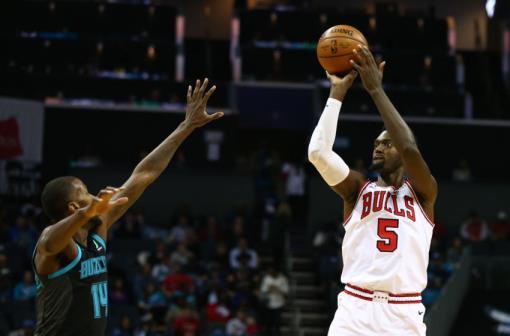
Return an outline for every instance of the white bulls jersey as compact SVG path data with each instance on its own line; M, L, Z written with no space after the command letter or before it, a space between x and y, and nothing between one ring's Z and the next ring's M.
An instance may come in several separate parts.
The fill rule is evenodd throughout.
M399 189L378 186L375 182L367 182L361 191L350 216L345 222L344 226L346 231L342 245L343 261L343 269L341 280L344 284L350 284L370 290L383 291L393 293L420 293L425 289L427 282L427 269L430 243L433 232L433 225L424 212L409 182L406 181Z

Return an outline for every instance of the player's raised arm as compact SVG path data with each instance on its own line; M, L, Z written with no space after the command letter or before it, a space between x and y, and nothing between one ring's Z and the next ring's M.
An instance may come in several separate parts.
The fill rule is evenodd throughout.
M343 78L328 74L327 75L331 83L330 95L323 112L316 127L313 132L308 149L308 157L310 162L314 165L328 185L340 195L347 204L345 212L349 212L355 202L359 191L365 181L364 177L361 173L351 170L340 156L333 151L333 146L336 135L337 126L339 114L343 99L348 91L357 75L356 71L352 71Z
M437 184L419 150L414 137L413 133L394 106L383 89L382 84L383 73L385 62L377 65L372 54L367 47L360 45L358 51L354 51L355 57L355 61L351 61L354 67L359 73L365 88L371 96L383 120L385 127L389 134L391 139L397 150L402 156L405 169L411 180L413 187L420 197L423 205L430 210L437 196ZM428 211L431 215L433 211Z
M187 103L185 120L158 146L151 152L137 165L129 178L123 185L123 191L116 197L128 197L129 201L125 204L113 210L106 215L102 217L104 223L98 231L99 234L106 238L106 230L126 212L129 208L140 196L147 187L156 180L167 167L177 149L186 138L197 128L201 127L214 120L221 118L224 112L217 112L211 115L207 113L206 106L209 99L217 87L213 86L206 92L208 81L207 78L202 82L198 79L194 89L189 85L187 95Z
M96 197L92 197L92 201L88 206L80 208L76 201L69 204L70 207L75 207L76 211L71 215L44 229L40 237L37 245L38 253L44 256L52 255L56 255L70 245L73 249L72 239L79 229L86 224L94 217L103 215L113 210L122 206L128 202L127 197L120 197L113 200L111 199L123 189L108 187L99 192Z

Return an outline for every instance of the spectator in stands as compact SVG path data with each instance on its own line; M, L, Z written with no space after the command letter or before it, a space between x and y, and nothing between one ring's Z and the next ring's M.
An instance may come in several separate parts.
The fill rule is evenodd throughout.
M13 298L17 301L30 301L34 299L36 294L36 286L34 282L32 272L28 270L23 273L23 280L16 285L14 289L14 293Z
M289 286L287 278L277 269L273 266L270 266L262 281L260 289L260 294L265 304L266 312L266 316L264 320L265 321L266 335L280 335L281 315L286 302L286 296L289 291Z
M240 239L244 237L248 234L246 230L244 217L240 215L236 215L238 216L235 216L232 222L231 227L228 233L228 239L227 244L231 247L237 244L239 240Z
M212 259L215 253L217 244L218 242L223 240L224 236L222 231L218 224L217 218L214 216L208 216L206 221L206 225L198 232L198 239L200 243L200 252L203 257L208 261Z
M508 218L507 213L503 211L499 211L495 220L491 223L490 227L492 235L493 240L507 240L510 236L510 222Z
M223 328L231 316L231 312L229 307L227 303L227 296L226 292L222 291L213 291L208 295L208 299L206 311L206 319L209 325L220 326Z
M490 230L485 220L480 217L477 213L473 211L470 215L468 219L464 221L461 227L461 232L460 230L461 237L471 242L477 242L486 240L490 235Z
M200 326L200 321L198 317L198 313L189 307L186 307L174 321L172 325L176 336L192 336L199 335L201 324Z
M112 305L116 305L127 304L130 300L126 287L124 279L120 277L119 277L114 280L113 284L113 288L109 291L109 301Z
M228 336L245 336L247 333L247 314L243 310L239 310L234 317L231 318L227 323L226 328L226 332Z
M132 278L133 285L133 289L135 294L138 299L142 298L144 294L144 290L148 284L156 281L152 276L152 267L150 263L146 261L141 266L141 271L135 273Z
M303 163L296 160L297 161L284 163L282 167L282 177L284 184L285 194L285 198L292 211L292 216L293 224L302 226L306 223L307 213L306 181L307 179Z
M29 255L35 246L36 240L37 242L38 233L34 225L32 218L24 215L19 215L16 219L16 225L10 229L10 240L26 250Z
M163 281L162 287L163 291L167 297L170 297L174 292L178 290L187 292L188 290L192 289L193 285L193 280L191 276L183 272L181 264L176 263L172 265L172 273L167 276Z
M152 269L152 277L156 280L160 282L164 280L171 272L171 265L170 256L166 255L164 255L160 261L156 263Z
M178 218L177 223L170 232L170 236L168 238L168 242L177 244L181 243L185 243L189 246L193 245L196 240L196 235L194 231L189 222L190 220L188 216L184 215L180 215Z
M128 212L124 217L115 233L117 238L140 238L142 235L142 224L136 214L132 212Z
M258 265L258 256L256 252L248 247L247 240L244 238L239 239L237 247L233 248L230 252L229 259L230 263L230 267L235 270L240 268L246 261L246 266L252 269L256 269Z
M460 160L457 167L453 169L452 176L453 180L457 182L470 182L472 179L472 175L471 170L467 161L467 160L463 159L461 160Z
M457 264L460 260L462 255L463 247L462 241L460 237L455 237L452 242L447 252L447 261L453 265Z
M114 329L112 333L112 336L133 336L135 332L135 328L133 327L131 319L127 316L123 315L125 316L122 316L120 322L120 326Z
M32 320L27 319L22 322L22 324L21 328L11 332L6 336L30 336L34 335L34 332L35 322Z
M189 251L185 243L180 243L172 254L170 258L170 262L173 264L177 263L181 265L182 267L186 267L192 261L193 257L193 252Z

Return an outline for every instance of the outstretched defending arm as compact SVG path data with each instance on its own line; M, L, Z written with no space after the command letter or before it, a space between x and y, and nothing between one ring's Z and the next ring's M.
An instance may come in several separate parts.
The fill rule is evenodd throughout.
M141 195L145 189L159 177L161 173L165 170L177 149L188 136L192 133L194 129L204 126L206 124L223 116L223 112L219 112L209 115L206 110L208 100L215 90L216 86L212 87L205 93L208 83L207 77L201 85L201 80L197 80L194 90L189 85L187 93L187 103L185 120L157 147L150 153L138 164L129 178L122 186L123 191L118 194L118 197L128 197L129 201L125 204L111 211L100 219L104 222L96 232L106 240L106 230L126 212Z
M340 109L347 90L349 89L357 75L356 71L353 71L343 78L328 74L327 75L331 82L330 95L325 108L313 133L310 142L308 150L308 156L309 160L317 169L323 178L344 200L347 204L344 213L349 213L352 208L348 206L354 203L358 193L365 180L362 174L351 170L340 156L333 151L333 146L336 135L337 126Z
M428 215L433 219L433 207L437 194L437 184L419 150L414 137L413 133L394 106L383 89L382 84L383 73L385 62L377 65L371 52L364 46L359 46L360 50L354 50L356 62L351 61L355 68L359 73L365 88L371 96L383 120L386 129L397 150L402 156L406 172L408 173L412 184L421 199L419 199L426 210Z

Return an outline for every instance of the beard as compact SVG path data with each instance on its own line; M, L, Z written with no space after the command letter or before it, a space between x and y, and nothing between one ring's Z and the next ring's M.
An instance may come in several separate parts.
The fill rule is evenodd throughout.
M368 168L369 170L370 171L375 172L379 172L384 166L384 161L373 162L373 160L371 164Z

